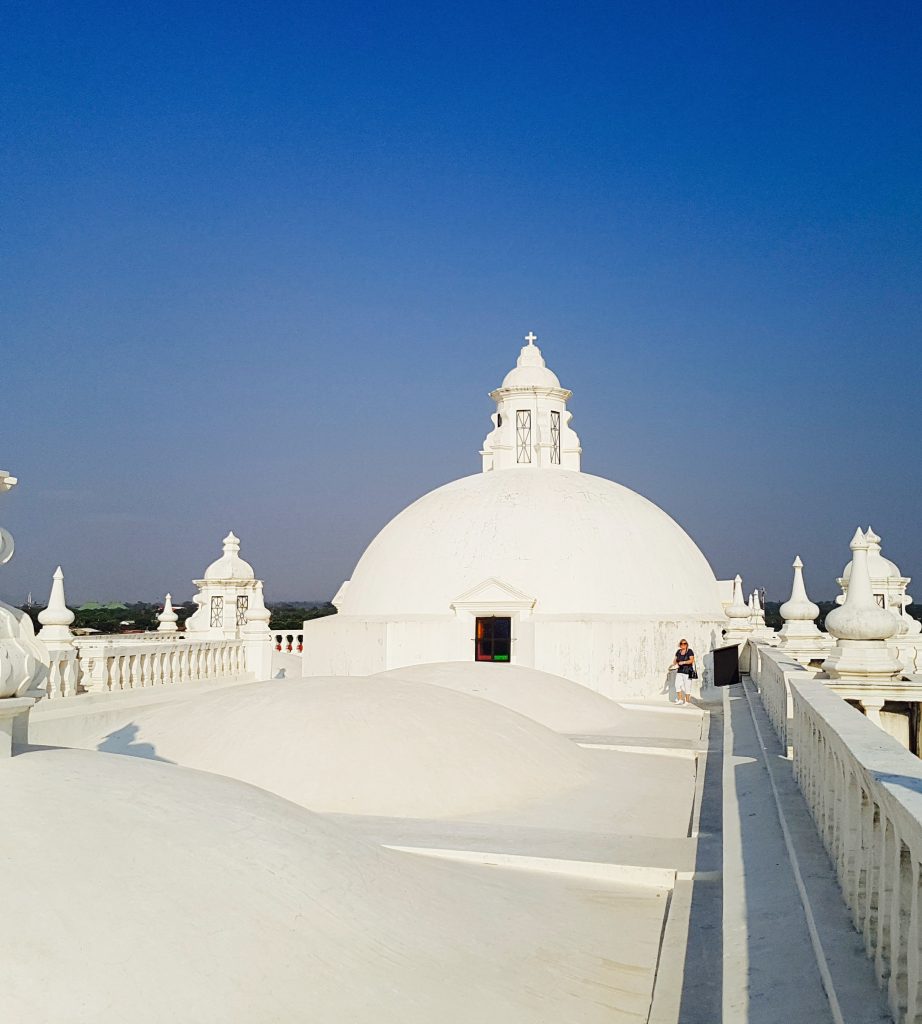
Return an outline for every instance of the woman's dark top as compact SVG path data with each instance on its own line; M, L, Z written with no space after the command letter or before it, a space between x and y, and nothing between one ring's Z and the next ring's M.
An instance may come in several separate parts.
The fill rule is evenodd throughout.
M694 652L689 646L683 654L680 649L675 652L675 662L684 661L694 657ZM691 675L693 671L693 664L679 664L677 670L681 674Z

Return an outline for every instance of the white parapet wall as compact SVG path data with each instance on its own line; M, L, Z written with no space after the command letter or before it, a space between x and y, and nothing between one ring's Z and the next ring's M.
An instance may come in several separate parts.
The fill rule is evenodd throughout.
M922 1024L922 761L831 689L828 680L815 678L809 669L786 660L782 652L751 643L752 675L771 723L793 758L793 771L839 879L842 894L874 965L878 983L885 988L894 1019L900 1024Z
M814 678L820 670L803 665L783 650L754 641L748 641L749 672L758 689L764 707L779 740L790 754L790 741L789 734L793 711L790 680Z
M845 901L875 967L878 983L886 988L891 1011L899 1024L922 1023L922 902L919 895L922 878L922 762L818 680L797 680L790 682L793 705L792 737L794 772L837 873Z

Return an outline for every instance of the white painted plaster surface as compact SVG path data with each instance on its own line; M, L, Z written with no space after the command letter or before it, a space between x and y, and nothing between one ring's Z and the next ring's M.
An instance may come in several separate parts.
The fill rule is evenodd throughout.
M494 577L535 599L535 613L569 615L577 613L634 616L723 618L715 577L704 557L685 531L658 506L620 484L588 474L563 469L529 472L502 470L463 478L432 491L404 510L376 536L359 562L340 603L340 611L351 616L447 615L454 600L483 581Z
M50 721L37 736L45 743L60 742L158 758L251 782L314 810L352 813L444 817L507 807L570 790L586 782L592 773L585 751L541 725L495 704L442 688L393 680L290 680L284 679L203 693L191 701L136 709L124 716L124 725L101 733L99 723L86 719L86 731L72 718L59 733Z
M665 889L454 863L383 850L302 808L239 782L168 765L88 751L43 750L24 753L4 763L0 807L5 826L5 869L0 878L4 918L16 922L16 939L4 952L4 1020L72 1024L191 1022L198 1024L325 1021L377 1024L389 1022L600 1022L643 1020L649 1003L666 900Z
M621 733L629 729L630 714L613 701L566 679L521 666L470 662L450 662L411 666L389 671L373 678L391 679L430 684L468 694L502 705L558 732L574 734L603 734L607 732Z

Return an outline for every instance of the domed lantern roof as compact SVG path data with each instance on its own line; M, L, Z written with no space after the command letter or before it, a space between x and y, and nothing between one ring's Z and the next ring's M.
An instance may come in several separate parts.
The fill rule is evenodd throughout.
M869 526L864 536L869 545L868 550L867 561L869 574L872 581L882 580L904 580L902 574L897 564L881 555L881 537L875 533ZM842 579L846 587L851 575L853 563L850 561L843 570Z
M527 344L522 348L515 367L505 377L502 384L502 389L511 388L542 388L561 389L560 380L547 366L539 347L534 344L538 337L531 331L525 338Z
M251 580L255 578L253 567L239 556L240 542L232 531L223 540L223 556L209 565L204 574L203 580L229 580L233 579L246 580Z

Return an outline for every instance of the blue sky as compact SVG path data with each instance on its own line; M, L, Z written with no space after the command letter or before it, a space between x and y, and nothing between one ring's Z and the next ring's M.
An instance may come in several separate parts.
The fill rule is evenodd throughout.
M11 5L4 14L0 306L0 464L22 480L0 503L0 522L16 536L17 556L0 571L0 596L19 603L29 589L42 596L59 561L72 600L185 596L231 527L275 600L330 597L376 531L412 499L446 480L476 471L496 387L530 328L566 387L584 450L583 468L631 486L667 509L699 543L720 578L741 572L746 583L786 597L793 555L803 556L810 594L831 597L856 524L872 524L905 574L922 576L916 419L922 320L922 11L912 3L871 4L264 4Z

